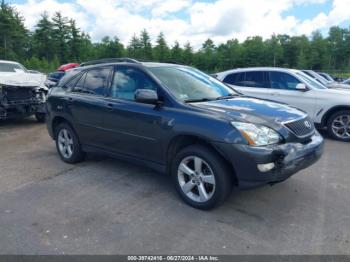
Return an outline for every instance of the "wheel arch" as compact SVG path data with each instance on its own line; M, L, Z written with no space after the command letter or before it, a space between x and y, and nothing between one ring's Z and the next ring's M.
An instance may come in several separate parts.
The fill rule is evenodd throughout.
M225 162L232 172L235 184L237 181L235 170L234 167L220 150L207 139L206 138L199 135L193 134L179 134L177 135L171 139L167 146L166 151L166 170L169 174L172 162L172 161L174 157L179 151L188 146L198 144L202 145L212 150L222 158Z
M65 123L69 125L74 131L75 133L75 130L73 126L67 118L60 116L55 116L52 121L52 125L51 123L52 128L53 138L56 139L56 130L57 128L61 123Z
M343 110L350 110L350 105L339 105L331 108L323 115L321 123L322 127L326 127L329 119L335 112Z

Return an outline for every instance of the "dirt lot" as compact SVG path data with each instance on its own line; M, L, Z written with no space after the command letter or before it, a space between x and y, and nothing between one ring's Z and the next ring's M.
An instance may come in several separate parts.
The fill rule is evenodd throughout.
M96 156L89 156L86 162L75 166L64 164L58 157L54 144L50 139L44 125L38 124L32 119L20 121L0 123L0 254L166 254L170 253L193 254L350 254L350 144L326 140L325 153L322 159L314 166L299 173L284 183L248 191L234 191L227 203L214 211L206 212L196 210L183 204L175 193L171 184L167 177L117 160Z

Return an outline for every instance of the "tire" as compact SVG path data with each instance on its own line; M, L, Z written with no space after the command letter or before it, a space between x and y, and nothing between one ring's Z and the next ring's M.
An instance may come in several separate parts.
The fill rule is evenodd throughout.
M230 194L232 190L233 182L232 178L233 174L223 159L214 151L202 145L192 145L181 150L175 157L172 163L171 170L171 174L176 190L185 203L197 209L208 210L218 206L223 203ZM203 193L204 188L207 197L206 199ZM195 163L199 163L202 161L196 168ZM193 174L196 169L197 174ZM187 173L183 172L185 169Z
M35 117L38 123L44 123L46 121L46 117L45 113L35 113Z
M346 142L350 142L350 110L342 110L336 112L331 115L327 122L327 129L328 133L333 139Z
M56 147L59 154L62 160L67 163L71 164L78 163L84 160L85 154L81 149L81 146L78 137L75 132L68 123L62 123L56 128L55 137Z

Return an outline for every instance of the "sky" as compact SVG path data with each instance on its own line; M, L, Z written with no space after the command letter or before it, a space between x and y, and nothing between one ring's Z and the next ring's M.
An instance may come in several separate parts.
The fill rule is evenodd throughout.
M25 19L25 24L27 28L32 30L43 12L53 13L60 10L63 15L76 20L79 27L90 35L94 41L98 41L105 36L117 36L124 44L128 43L133 34L139 34L142 29L146 29L154 41L159 33L163 32L167 40L171 45L177 39L182 45L189 41L193 46L198 47L207 39L211 38L216 43L222 43L235 37L241 41L248 37L258 35L266 39L273 34L310 35L313 31L318 30L325 34L328 32L329 27L337 25L348 28L350 24L350 0L66 0L62 1L54 0L14 0L8 2L15 5L17 9Z

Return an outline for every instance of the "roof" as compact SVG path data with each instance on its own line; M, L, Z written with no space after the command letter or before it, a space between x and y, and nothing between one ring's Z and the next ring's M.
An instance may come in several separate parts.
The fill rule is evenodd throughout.
M218 75L222 74L226 74L235 72L246 71L262 71L266 70L271 71L276 71L291 72L289 71L293 69L286 68L276 67L249 67L245 68L239 68L233 69L218 73Z

